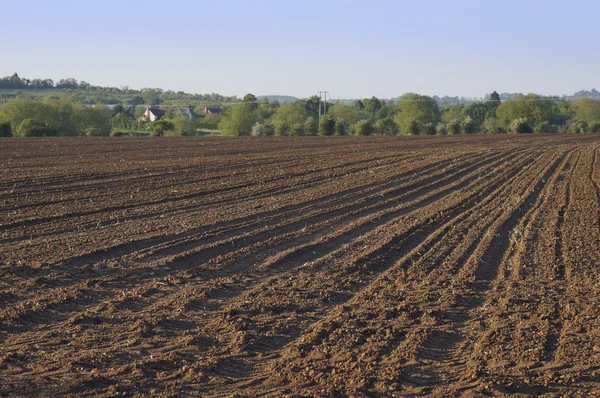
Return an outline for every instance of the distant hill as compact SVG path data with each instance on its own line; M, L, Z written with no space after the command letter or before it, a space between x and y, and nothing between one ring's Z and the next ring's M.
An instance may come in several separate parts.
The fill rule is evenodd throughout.
M257 96L257 99L261 101L266 100L264 99L271 101L278 101L280 104L291 103L299 101L299 98L291 96L281 95L260 95L262 96Z

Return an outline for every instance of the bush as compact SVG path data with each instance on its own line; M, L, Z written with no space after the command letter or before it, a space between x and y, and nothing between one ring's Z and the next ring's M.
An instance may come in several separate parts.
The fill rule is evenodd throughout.
M520 119L515 119L511 124L511 130L516 133L523 134L533 133L534 131L529 122L527 118L518 118Z
M373 125L367 120L361 120L356 123L354 128L356 132L357 135L362 136L368 136L372 134L374 130Z
M10 123L8 122L3 122L1 123L0 124L0 137L12 137L12 128Z
M594 121L589 124L588 131L590 133L600 133L600 121Z
M429 135L435 135L436 133L436 125L433 123L427 123L423 125L423 130L424 134Z
M448 134L453 134L453 135L462 133L461 132L461 124L459 120L458 119L454 119L447 123L447 130Z
M120 137L126 135L130 135L126 132L120 131L111 131L110 136L115 137Z
M462 121L461 125L462 129L465 134L474 134L478 132L479 128L476 121L475 121L469 116L468 116Z
M303 136L304 134L304 125L301 123L293 123L290 127L290 135L295 136Z
M318 122L315 118L311 116L312 117L308 117L304 123L304 131L306 135L317 135L318 131Z
M348 135L348 126L344 119L337 119L335 125L335 135L338 136L344 136Z
M381 135L392 136L398 134L398 126L392 117L388 117L378 120L375 124L375 129L376 133Z
M483 128L486 133L491 134L499 134L506 133L506 131L505 130L501 128L499 120L496 118L492 117L485 120L483 124Z
M588 129L588 123L582 120L578 120L573 123L569 125L568 129L569 133L586 133Z
M49 128L48 125L40 121L33 119L25 119L20 123L15 132L17 136L22 137L35 137L52 136L56 136L57 132Z
M413 119L408 123L408 134L413 135L418 135L420 131L420 129L419 125L417 121Z
M289 135L289 126L287 122L283 122L276 124L274 127L274 135L279 136L285 136Z
M175 125L171 122L167 120L162 119L157 121L152 122L150 126L151 132L151 136L164 136L166 131L171 131L175 130Z
M251 135L254 136L273 136L275 133L275 128L270 122L266 121L267 122L261 123L257 122L253 127L251 131Z
M449 133L445 124L440 122L440 123L437 124L435 130L436 130L436 134L441 135L445 135Z
M551 127L549 122L547 121L543 121L535 124L534 131L537 133L546 133L551 132Z
M335 132L335 125L336 123L334 119L329 115L326 115L322 116L319 122L319 134L323 136L330 136L334 134Z

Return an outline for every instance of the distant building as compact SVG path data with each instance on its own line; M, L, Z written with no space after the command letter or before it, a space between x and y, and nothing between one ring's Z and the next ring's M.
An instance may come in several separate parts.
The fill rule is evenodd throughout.
M175 114L179 115L183 115L187 116L190 120L194 120L199 118L199 116L193 111L192 107L189 106L185 108L180 108L175 111Z
M205 114L219 114L223 113L223 109L219 107L209 107L205 106L204 111Z
M164 116L166 112L166 111L162 109L156 108L147 107L146 111L144 113L143 118L145 118L145 120L153 122L154 121L158 120Z

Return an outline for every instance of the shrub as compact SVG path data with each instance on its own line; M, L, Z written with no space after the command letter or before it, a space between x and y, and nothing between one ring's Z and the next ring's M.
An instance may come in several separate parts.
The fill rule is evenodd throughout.
M589 124L588 131L590 133L600 133L600 121L594 121Z
M17 136L22 137L35 137L52 136L56 136L57 132L49 128L48 125L40 121L33 119L24 119L17 128L15 132Z
M478 132L479 128L476 121L475 121L469 116L468 116L462 121L461 125L462 129L465 134L474 134Z
M303 136L304 134L304 125L301 123L293 123L290 127L290 135L295 136Z
M335 125L336 123L334 119L329 115L326 115L322 116L319 122L319 134L323 136L330 136L334 134L335 132Z
M408 133L411 135L418 135L420 131L419 125L417 121L413 119L408 123Z
M280 122L274 126L274 135L279 136L285 136L289 135L289 126L287 122Z
M386 117L386 118L378 120L375 124L374 128L376 133L381 135L392 136L398 134L398 126L392 117Z
M447 130L448 134L460 134L461 132L461 125L459 120L458 119L454 119L447 123Z
M367 120L359 120L355 125L355 130L357 135L362 136L368 136L372 134L374 130L373 125Z
M551 132L551 127L549 122L547 121L541 121L543 122L536 123L534 127L534 131L537 133L546 133Z
M491 134L497 134L506 133L506 131L505 130L501 128L499 120L496 118L492 117L485 120L483 124L483 128L486 133Z
M308 117L304 123L304 131L306 135L317 135L318 131L318 122L315 118L311 116L312 117Z
M534 131L532 127L531 127L527 118L518 118L520 119L515 119L511 124L511 130L516 133L522 134L527 133L533 133Z
M344 119L337 119L335 125L335 135L338 136L346 136L348 133L348 126Z
M435 135L436 133L436 125L433 123L427 123L423 125L423 133L427 135Z
M167 120L162 119L157 121L152 122L150 126L151 132L151 136L164 136L165 132L175 130L175 125L171 122Z
M128 135L128 133L121 131L111 131L110 136L116 137L120 137L126 135Z
M569 125L568 131L571 133L586 133L588 129L588 123L582 120L578 120L573 123Z
M440 122L440 123L437 124L435 130L436 128L436 134L441 135L445 135L449 133L445 124Z
M262 123L257 122L253 127L251 131L251 135L254 136L271 136L275 135L275 128L272 123L268 122L270 121L264 121L266 122Z
M8 122L3 122L1 123L0 124L0 137L12 137L12 128L10 123Z

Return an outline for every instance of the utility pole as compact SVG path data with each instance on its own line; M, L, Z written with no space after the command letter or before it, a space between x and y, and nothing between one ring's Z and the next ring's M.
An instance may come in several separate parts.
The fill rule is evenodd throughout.
M321 116L324 115L325 115L327 108L327 97L328 91L320 91L318 92L319 96L319 121L320 123ZM323 112L321 112L321 104L323 98Z

